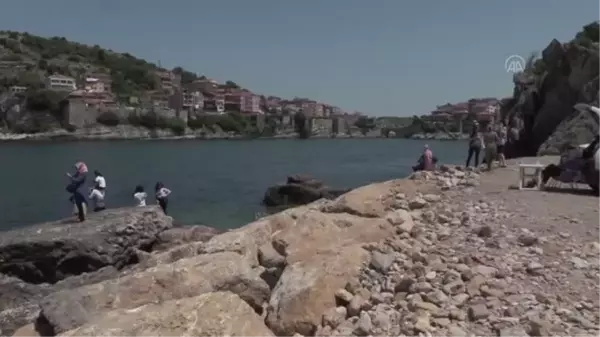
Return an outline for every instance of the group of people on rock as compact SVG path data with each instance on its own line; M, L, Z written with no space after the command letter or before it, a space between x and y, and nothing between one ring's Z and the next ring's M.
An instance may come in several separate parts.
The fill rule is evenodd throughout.
M485 129L481 130L479 123L474 120L472 132L469 135L469 144L466 163L468 168L473 158L475 168L479 166L480 153L484 150L484 157L482 163L486 163L488 171L492 169L492 165L494 161L498 161L501 168L506 166L504 150L506 145L517 141L519 134L518 129L514 126L509 130L504 122L495 125L491 123L486 125ZM425 145L423 153L419 158L416 165L412 167L414 171L431 171L435 170L437 159L428 145Z
M504 152L506 145L518 141L518 129L515 127L511 127L510 132L505 123L503 122L495 125L491 123L486 125L485 129L481 130L479 123L475 121L471 132L469 136L469 144L467 158L465 167L469 167L472 158L474 161L474 166L478 168L480 152L484 151L483 163L487 164L487 169L491 170L494 161L498 161L501 167L506 167L505 156Z
M106 209L105 200L107 183L105 177L97 170L94 171L94 182L87 195L83 192L88 172L88 166L83 162L77 162L75 165L75 173L66 173L70 180L66 188L67 192L71 194L69 200L74 206L74 214L76 214L81 222L85 221L87 213L88 199L93 202L93 212L99 212ZM163 212L167 215L168 197L172 191L165 187L161 182L157 182L155 186L155 197ZM135 189L133 196L137 206L146 206L146 200L147 196L142 185L138 185Z

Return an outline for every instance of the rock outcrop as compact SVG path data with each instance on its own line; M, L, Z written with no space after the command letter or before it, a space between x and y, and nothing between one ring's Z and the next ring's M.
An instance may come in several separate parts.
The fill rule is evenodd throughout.
M271 186L266 190L262 203L268 207L287 207L307 204L322 198L328 199L332 199L348 191L349 190L341 190L333 189L327 186L322 182L311 177L298 175L288 177L286 184Z
M588 312L598 306L588 301L580 307L581 314L561 310L561 323L548 328L548 319L558 319L552 308L553 300L533 302L535 285L554 286L556 280L543 273L544 266L529 254L537 239L528 231L529 238L511 240L527 251L518 256L501 249L514 237L499 225L508 217L500 202L466 201L457 196L472 194L481 177L477 171L441 165L440 171L415 173L410 179L373 184L352 191L332 200L321 200L265 217L241 228L216 235L204 242L188 238L178 245L152 252L137 251L140 262L118 271L118 275L91 283L46 291L29 301L29 317L19 320L21 326L5 327L0 315L2 333L61 335L190 335L345 336L438 334L445 335L491 334L522 335L523 323L528 323L527 332L533 334L597 332L592 324L600 320ZM575 263L588 269L594 261L582 253ZM37 289L20 289L26 298ZM536 277L527 284L523 275ZM521 312L532 305L535 312ZM495 238L507 239L496 245ZM70 281L71 276L53 286ZM13 279L6 279L8 290ZM597 268L588 274L596 276Z
M155 207L130 209L132 208L117 209L91 215L84 224L69 220L38 225L2 233L0 237L0 273L16 277L28 283L36 284L43 283L55 283L67 277L95 271L107 266L113 266L120 269L129 264L136 262L136 249L149 249L159 233L172 227L172 218L165 215Z
M520 141L506 149L508 157L515 157L558 154L566 144L578 144L589 143L598 132L598 126L590 117L574 111L573 106L578 103L587 103L598 104L599 80L598 24L594 23L585 27L584 32L595 30L595 34L589 34L591 38L581 32L576 39L568 43L564 43L554 40L543 50L541 58L528 66L523 73L514 76L515 89L512 102L506 105L505 117L509 120L521 121Z
M147 336L151 335L158 336L273 336L272 332L266 327L261 317L254 312L251 307L239 297L229 292L213 292L194 297L190 297L177 300L166 301L159 304L151 304L128 310L115 310L104 316L94 317L88 324L62 334L59 336Z

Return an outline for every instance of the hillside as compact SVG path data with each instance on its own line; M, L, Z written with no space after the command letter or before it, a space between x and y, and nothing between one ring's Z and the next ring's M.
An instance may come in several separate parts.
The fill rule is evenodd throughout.
M139 95L145 91L157 89L153 72L160 71L167 71L154 64L127 53L120 53L102 48L97 45L91 46L67 40L63 37L46 38L25 33L6 31L0 31L0 61L22 65L24 69L18 74L13 71L0 71L0 90L7 90L10 86L17 85L35 88L43 87L44 76L58 74L69 76L79 79L86 74L93 73L102 73L110 75L112 79L111 89L120 99ZM178 67L172 70L180 75L182 84L186 84L202 77Z
M178 67L169 70L129 54L70 41L63 37L46 38L30 34L10 31L0 31L0 134L7 134L10 139L14 134L37 135L69 132L68 136L81 137L152 138L174 136L229 137L233 135L239 136L266 137L294 133L295 126L290 116L300 112L307 116L331 120L315 124L314 128L325 132L345 134L349 128L333 127L332 116L352 119L361 114L350 114L335 106L310 99L296 97L289 99L254 93L230 80L221 83Z

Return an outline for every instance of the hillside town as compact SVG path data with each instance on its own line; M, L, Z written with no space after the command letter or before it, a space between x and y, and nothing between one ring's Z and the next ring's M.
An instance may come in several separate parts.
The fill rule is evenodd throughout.
M178 120L186 124L191 120L197 120L207 116L215 116L233 114L247 118L260 128L265 124L266 117L275 118L280 130L294 129L294 114L303 113L314 132L330 133L335 129L351 129L355 121L364 115L358 112L347 112L338 107L306 98L285 99L280 97L260 95L229 81L223 84L203 76L188 83L182 83L181 74L168 70L158 69L151 74L155 81L154 90L148 90L136 95L123 97L114 92L112 76L108 73L96 72L85 73L78 78L58 73L49 74L43 78L43 89L57 93L66 103L67 112L63 114L67 124L77 128L85 128L96 124L102 117L109 113L122 120L133 114L147 114L151 112L167 120ZM15 99L40 88L22 85L11 85L2 95L0 103L5 116L13 116L22 113L20 105L24 101ZM0 77L20 76L18 69L27 69L30 65L13 61L1 61L0 66Z
M18 32L0 32L0 120L5 131L21 134L38 134L57 129L91 132L103 127L130 126L140 127L169 131L161 134L154 133L154 137L168 136L171 130L180 135L220 133L220 137L252 133L260 137L291 137L298 133L300 123L309 137L337 137L356 136L451 139L461 138L473 120L484 122L499 120L502 100L494 98L474 98L464 102L440 105L430 113L412 112L413 117L369 117L362 113L346 111L335 105L301 97L285 98L257 93L228 80L224 83L189 72L180 67L169 70L126 53L119 53L70 41L60 37L45 38ZM408 113L405 111L391 111L391 115Z

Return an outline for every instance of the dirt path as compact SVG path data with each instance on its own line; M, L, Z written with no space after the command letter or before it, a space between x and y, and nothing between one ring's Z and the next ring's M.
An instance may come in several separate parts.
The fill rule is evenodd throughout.
M478 221L480 226L489 226L492 233L490 238L486 238L484 254L481 254L482 247L475 244L471 252L476 256L484 255L490 265L515 267L520 265L527 269L528 264L533 263L540 266L539 277L523 277L519 280L521 292L534 294L540 302L557 305L557 297L561 308L571 316L566 321L576 321L582 318L577 313L585 308L594 308L595 313L586 323L599 321L598 307L600 294L598 249L599 243L599 200L587 185L578 185L574 190L565 184L551 191L520 191L510 187L518 182L518 162L533 163L538 162L545 164L558 161L557 157L543 157L539 158L526 158L509 162L508 168L498 168L491 172L481 173L480 185L472 189L447 193L448 197L456 203L482 209L484 214ZM470 251L463 242L462 252ZM455 245L462 245L457 239Z
M591 239L597 240L599 236L599 199L591 194L591 189L586 185L577 185L577 189L573 190L568 185L562 185L560 189L552 189L552 191L521 191L509 188L518 183L518 162L546 164L559 161L557 157L540 157L538 158L524 158L517 160L509 161L507 168L498 168L490 173L485 172L481 174L480 186L467 193L462 192L454 194L458 198L471 201L484 199L488 202L501 204L515 214L505 225L515 228L525 228L535 231L549 234L562 232L569 233L572 237L585 242Z

